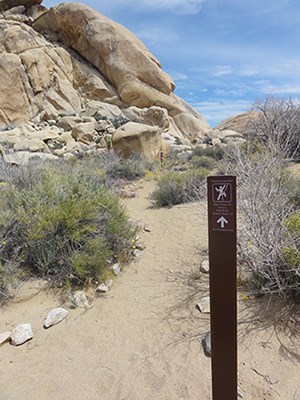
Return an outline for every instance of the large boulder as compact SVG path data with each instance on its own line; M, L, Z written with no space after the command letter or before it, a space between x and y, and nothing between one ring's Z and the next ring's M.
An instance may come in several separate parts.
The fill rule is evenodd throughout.
M65 43L74 49L100 71L116 89L121 99L124 103L142 108L154 106L158 106L167 109L170 116L174 118L176 124L182 132L190 134L190 140L202 136L206 131L211 129L205 119L173 93L175 86L172 78L163 71L159 62L149 51L138 38L125 28L84 5L77 3L64 3L54 8L55 18L54 26L58 26L58 30Z
M23 151L38 152L42 151L47 150L47 146L42 139L23 139L14 144L14 150L17 151Z
M0 64L0 83L1 87L0 100L0 130L11 129L28 121L37 115L42 110L46 114L74 115L82 110L83 98L100 100L104 102L121 104L116 91L108 81L94 68L78 57L75 53L60 46L54 45L49 42L28 25L0 19L0 49L1 53ZM6 96L9 91L10 96Z
M153 126L158 126L164 130L168 130L170 126L170 119L168 115L167 110L157 106L153 106L149 108L139 108L135 106L131 106L123 111L124 115L131 121Z
M129 122L118 128L113 136L113 147L116 152L121 156L126 158L135 153L143 154L147 159L152 160L157 159L162 148L162 143L161 130L159 127L146 125L132 122Z
M77 51L90 62L116 87L122 98L124 89L126 93L124 100L133 95L131 88L132 83L136 86L148 86L168 95L174 90L174 84L172 78L162 71L160 63L149 51L137 37L121 25L116 23L83 4L77 3L64 3L54 8L55 12L60 34L66 43ZM139 90L136 95L139 96Z
M94 100L118 105L122 105L122 104L116 90L98 70L90 65L76 60L73 64L74 72L74 87L82 94L88 98Z
M15 54L2 53L0 59L0 85L1 89L0 94L0 130L8 127L12 127L28 121L34 116L34 109L30 103L30 99L27 95L23 84L27 81L20 57ZM7 96L8 92L10 96Z
M42 2L42 0L0 0L0 12L3 11L7 10L20 5L23 5L27 7L34 5L41 4Z
M52 161L59 160L57 159L59 158L52 154L47 154L39 152L22 151L18 151L10 154L4 154L3 158L6 163L16 165L28 165L32 159L33 160Z
M249 127L251 123L251 121L257 117L257 113L255 112L246 112L231 117L221 122L216 128L217 130L221 131L225 130L229 130L237 132L241 134L246 134L249 129Z
M51 45L30 27L25 24L17 24L10 21L1 21L0 26L0 33L1 43L5 49L1 55L0 62L0 83L1 87L0 100L0 130L21 125L37 115L41 109L69 114L79 112L81 108L80 96L73 86L73 69L72 56L64 49ZM10 95L6 96L9 91Z

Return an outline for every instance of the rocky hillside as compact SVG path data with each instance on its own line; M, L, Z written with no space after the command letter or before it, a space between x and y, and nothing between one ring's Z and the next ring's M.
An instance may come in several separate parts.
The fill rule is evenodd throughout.
M0 0L0 86L0 141L6 161L15 162L17 156L25 161L33 155L51 158L60 156L71 157L84 152L95 153L112 144L117 151L126 157L135 150L143 153L149 158L155 158L161 150L168 151L176 144L187 145L200 141L211 128L200 114L174 94L175 85L171 77L162 70L159 62L139 40L127 29L80 3L64 3L49 10L42 6L40 0Z

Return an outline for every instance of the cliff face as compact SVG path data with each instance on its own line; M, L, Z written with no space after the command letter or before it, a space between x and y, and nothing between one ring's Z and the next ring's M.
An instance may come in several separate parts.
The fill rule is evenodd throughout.
M171 77L162 70L159 62L135 36L125 28L84 5L77 3L65 3L48 10L40 5L40 1L10 1L0 0L0 134L0 142L12 136L28 139L27 131L31 134L30 139L34 138L34 129L40 130L48 127L48 121L51 121L52 130L60 126L59 136L66 131L61 127L60 118L65 117L76 116L80 123L92 122L89 143L99 138L99 132L113 134L115 129L128 122L132 122L156 127L158 136L167 138L171 143L176 140L186 144L201 138L210 128L204 118L174 94L175 85ZM101 119L105 121L100 130L98 124ZM7 10L9 4L17 6ZM78 141L72 133L72 139ZM114 122L117 117L119 123Z

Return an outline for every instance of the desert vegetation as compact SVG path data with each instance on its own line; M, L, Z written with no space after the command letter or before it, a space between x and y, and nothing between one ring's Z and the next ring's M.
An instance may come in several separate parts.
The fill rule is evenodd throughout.
M291 170L291 162L300 161L300 105L290 99L284 100L270 97L253 105L253 118L249 120L245 144L238 146L229 144L226 148L217 146L195 147L188 161L189 171L179 172L166 172L158 179L156 188L151 197L156 207L169 206L205 198L206 190L206 176L211 173L237 175L239 220L238 229L238 258L244 281L255 295L270 294L277 294L297 302L300 302L300 177Z
M211 146L204 148L200 146L196 146L188 158L186 162L178 160L172 162L172 159L167 162L158 177L156 187L154 191L151 195L152 202L155 207L168 207L179 204L196 201L204 198L206 194L206 180L207 176L213 173L218 173L218 168L219 162L223 159L225 152L223 148L217 146L215 147Z
M300 127L299 122L300 110L299 105L291 100L281 100L270 98L263 102L255 104L255 109L260 112L250 121L247 142L241 147L228 147L222 169L222 173L237 175L238 187L238 205L240 214L238 247L240 264L251 274L247 281L256 294L275 293L300 302L300 203L299 195L300 181L299 176L290 169L291 161L299 161L300 135Z
M156 188L150 195L154 207L167 207L192 201L204 199L206 195L206 179L209 174L232 174L237 176L239 219L238 252L240 267L247 283L256 294L275 293L300 302L300 178L289 169L290 161L298 161L300 156L300 140L297 116L300 112L298 105L290 100L269 99L255 105L254 117L249 121L246 141L243 145L213 146L196 146L186 160L167 158L163 163L147 161L143 156L136 154L127 159L121 159L111 150L98 157L92 157L47 163L33 159L28 167L12 166L1 162L0 265L0 289L2 298L8 295L8 289L15 280L30 275L45 277L59 285L76 285L98 280L108 276L110 264L119 261L127 262L130 258L132 245L138 229L128 222L129 218L117 195L118 186L133 180L143 178L156 179Z
M201 168L193 171L183 172L170 171L162 174L158 179L156 189L151 193L151 198L155 207L168 207L175 205L197 200L204 196L205 192L206 178L209 173L209 169Z
M60 285L81 284L105 277L109 272L109 266L116 261L128 262L137 228L128 223L128 216L118 197L114 194L110 168L106 171L100 166L104 163L110 167L116 162L109 163L98 159L87 159L69 163L64 162L52 163L33 162L27 167L16 167L1 163L1 199L0 228L1 241L0 246L0 288L2 297L7 296L8 287L18 278L30 275L45 277Z
M285 159L292 161L300 161L300 103L292 99L281 99L270 96L265 99L266 100L256 102L252 109L253 115L248 124L248 130L247 135L250 142L256 142L262 144L267 148L274 153L278 152L282 154Z

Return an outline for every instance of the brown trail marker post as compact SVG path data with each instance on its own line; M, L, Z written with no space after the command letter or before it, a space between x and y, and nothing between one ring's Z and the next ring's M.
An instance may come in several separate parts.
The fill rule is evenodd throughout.
M237 238L236 229L236 177L232 176L213 176L208 178L208 210L209 244L210 288L211 330L212 365L212 384L213 400L237 400L237 301L236 294L237 290L236 283L236 242Z

